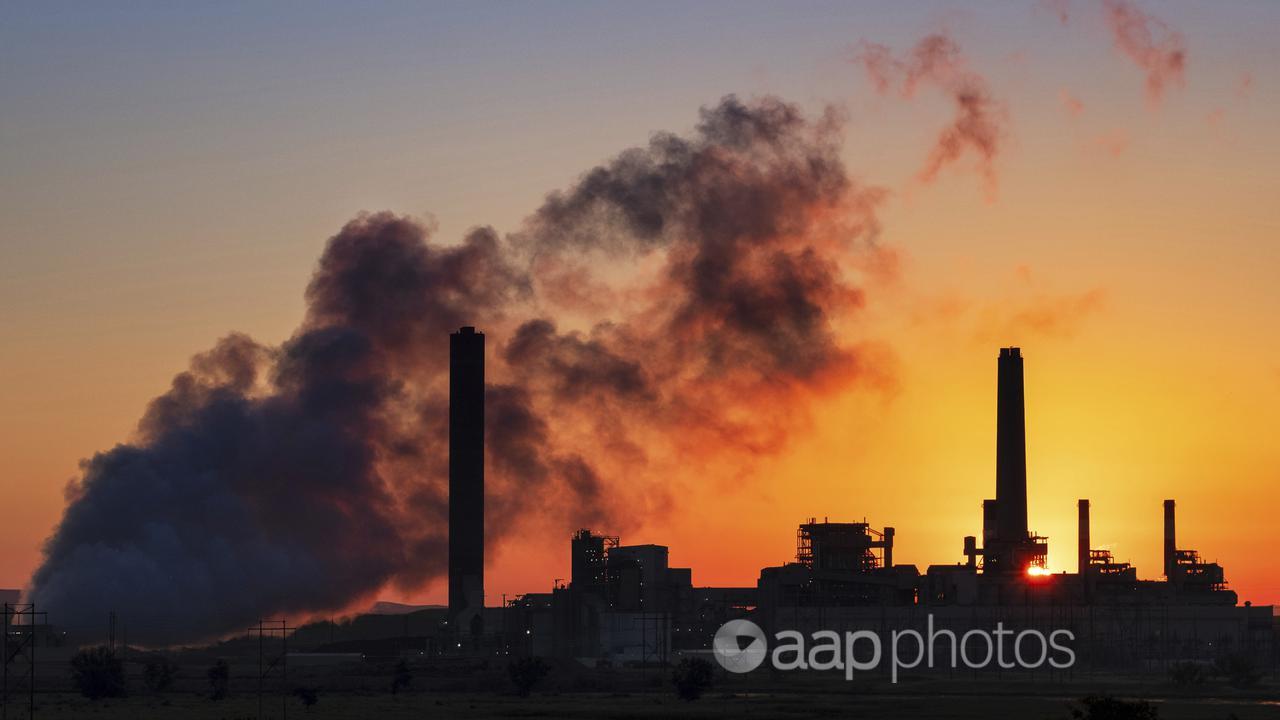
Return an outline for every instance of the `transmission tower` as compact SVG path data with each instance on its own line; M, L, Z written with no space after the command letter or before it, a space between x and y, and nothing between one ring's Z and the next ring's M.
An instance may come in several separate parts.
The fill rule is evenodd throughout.
M37 633L40 627L47 625L47 612L37 612L34 603L23 604L5 603L3 607L3 637L0 641L0 653L3 657L3 684L0 699L1 717L5 720L34 717L35 709Z

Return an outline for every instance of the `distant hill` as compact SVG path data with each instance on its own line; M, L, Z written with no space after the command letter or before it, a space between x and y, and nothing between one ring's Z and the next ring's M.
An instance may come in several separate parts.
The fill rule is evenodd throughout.
M414 605L385 601L379 601L374 603L367 613L374 615L398 615L407 614L424 610L443 609L447 606L439 605Z

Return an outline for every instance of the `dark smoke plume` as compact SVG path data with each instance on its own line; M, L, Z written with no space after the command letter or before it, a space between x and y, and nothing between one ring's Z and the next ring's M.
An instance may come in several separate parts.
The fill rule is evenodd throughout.
M520 231L504 239L487 227L471 231L459 245L439 246L422 223L387 213L361 214L330 239L307 291L308 311L298 331L278 348L232 334L193 362L149 408L130 442L87 459L30 590L54 621L91 637L111 611L138 610L129 638L151 644L199 641L242 629L264 617L341 611L387 587L416 588L443 576L447 533L447 332L475 324L491 338L487 403L488 530L492 548L520 529L552 528L562 533L585 523L621 530L668 506L672 483L697 482L699 462L777 451L804 421L813 394L847 388L875 368L838 333L864 301L846 276L860 253L874 252L876 190L857 186L839 161L839 119L833 112L813 120L776 98L745 103L729 96L703 113L691 136L663 134L584 174L572 188L551 194Z

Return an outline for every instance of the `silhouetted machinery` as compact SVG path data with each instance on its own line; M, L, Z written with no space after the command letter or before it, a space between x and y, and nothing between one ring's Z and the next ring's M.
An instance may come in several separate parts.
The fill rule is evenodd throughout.
M820 524L813 517L808 522L799 526L797 533L797 562L811 569L822 570L849 570L860 573L867 573L879 567L892 567L894 528L886 527L883 532L874 531L867 523L832 523L825 520ZM882 552L878 557L874 551L878 549Z

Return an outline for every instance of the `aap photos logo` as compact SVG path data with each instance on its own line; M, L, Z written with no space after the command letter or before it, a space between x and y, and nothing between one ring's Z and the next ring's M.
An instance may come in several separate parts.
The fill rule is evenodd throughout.
M714 655L719 664L729 672L746 673L755 669L762 664L768 653L766 637L762 629L752 621L739 619L726 622L717 632L714 639Z
M807 636L796 630L784 629L768 639L760 626L746 619L733 620L721 626L714 637L714 656L721 666L732 673L749 673L769 659L774 670L844 670L846 679L852 681L855 671L875 671L887 659L891 682L896 683L902 669L946 667L979 670L995 665L1003 669L1033 669L1048 665L1058 670L1073 667L1076 657L1069 643L1075 640L1072 630L1058 629L1046 633L1034 628L1006 628L1003 621L996 622L994 629L972 628L957 630L937 626L931 612L922 627L877 632L867 629L851 631L817 630Z

